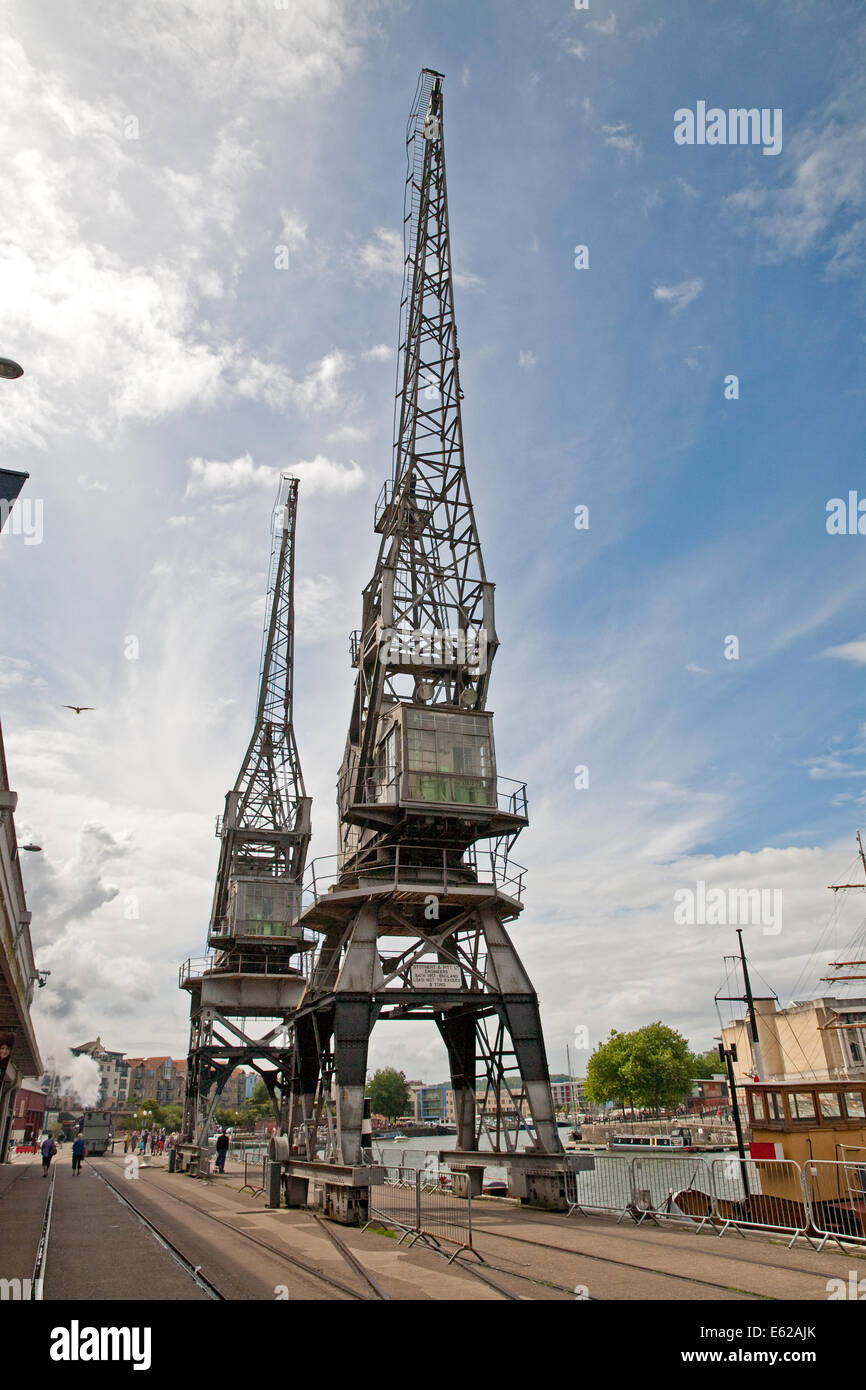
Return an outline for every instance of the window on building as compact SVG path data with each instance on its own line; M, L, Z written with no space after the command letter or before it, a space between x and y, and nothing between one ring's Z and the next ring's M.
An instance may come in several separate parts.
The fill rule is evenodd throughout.
M767 1092L767 1102L768 1118L772 1120L784 1121L786 1118L783 1096L781 1092Z
M763 1094L756 1092L751 1092L749 1096L753 1120L764 1121L766 1117L766 1112Z
M866 1118L866 1107L864 1107L864 1095L862 1091L844 1091L846 1112L849 1119L861 1119Z
M814 1121L816 1117L816 1112L814 1096L811 1092L793 1092L790 1097L792 1108L792 1119Z
M822 1118L827 1119L836 1119L841 1117L841 1111L840 1096L834 1092L818 1092L818 1099Z

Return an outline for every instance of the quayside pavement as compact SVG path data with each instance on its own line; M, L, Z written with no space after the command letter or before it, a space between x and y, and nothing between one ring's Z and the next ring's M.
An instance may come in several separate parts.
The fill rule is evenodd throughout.
M199 1300L220 1297L231 1300L341 1300L381 1298L403 1301L570 1301L576 1298L600 1301L827 1301L829 1279L848 1279L852 1268L866 1276L865 1256L827 1247L819 1254L802 1242L794 1249L761 1235L718 1237L675 1226L619 1225L608 1216L566 1216L529 1210L504 1201L479 1201L472 1206L475 1246L486 1262L481 1277L421 1246L409 1247L379 1233L343 1227L331 1228L349 1254L329 1237L327 1227L306 1210L268 1210L263 1199L240 1191L244 1178L240 1168L203 1181L168 1172L165 1159L150 1158L138 1165L138 1178L127 1178L123 1154L85 1161L81 1177L73 1178L70 1160L64 1153L58 1167L43 1290L45 1300ZM31 1276L49 1188L38 1158L24 1156L0 1168L0 1279ZM169 1252L111 1188L127 1197L175 1249Z

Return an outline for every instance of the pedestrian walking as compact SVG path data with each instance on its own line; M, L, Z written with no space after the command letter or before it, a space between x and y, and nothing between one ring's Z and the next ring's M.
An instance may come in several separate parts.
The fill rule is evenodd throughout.
M146 1151L147 1136L145 1132L142 1132L139 1143L139 1154L144 1155Z
M73 1175L80 1174L82 1160L86 1153L86 1141L80 1134L73 1143L72 1148L72 1167Z
M47 1176L53 1156L57 1153L56 1145L52 1137L48 1136L42 1143L41 1148L43 1171L43 1177Z
M226 1158L229 1147L229 1137L224 1129L218 1137L216 1141L216 1152L217 1150L216 1165L217 1171L222 1174L224 1170Z

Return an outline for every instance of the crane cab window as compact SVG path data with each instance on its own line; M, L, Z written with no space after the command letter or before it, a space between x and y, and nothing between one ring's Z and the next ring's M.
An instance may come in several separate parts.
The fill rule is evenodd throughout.
M405 709L407 800L485 806L495 805L495 781L491 724L488 718L465 714L440 712L432 709Z

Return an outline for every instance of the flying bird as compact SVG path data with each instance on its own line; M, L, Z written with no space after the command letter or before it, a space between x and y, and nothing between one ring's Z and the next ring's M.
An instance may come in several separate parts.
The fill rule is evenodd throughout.
M69 704L68 704L61 707L73 710L76 714L80 714L82 711L89 710L93 710L95 707L81 707Z

